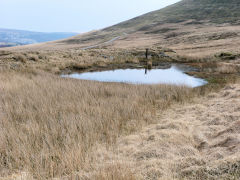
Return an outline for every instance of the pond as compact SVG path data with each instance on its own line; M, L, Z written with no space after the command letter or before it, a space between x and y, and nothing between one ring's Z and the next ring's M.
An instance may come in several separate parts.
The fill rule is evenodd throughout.
M89 80L105 82L117 82L135 84L164 84L185 85L191 87L196 87L201 86L207 84L207 83L208 82L203 79L197 78L186 74L185 71L186 72L188 68L182 66L176 65L172 65L170 68L166 69L154 69L150 70L142 69L122 69L93 72L77 73L66 75L62 75L62 77L73 78L85 80Z

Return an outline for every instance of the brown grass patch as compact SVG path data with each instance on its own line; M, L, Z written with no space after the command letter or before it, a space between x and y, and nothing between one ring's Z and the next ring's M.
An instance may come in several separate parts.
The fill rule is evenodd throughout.
M164 110L170 105L177 102L181 103L190 99L193 95L192 90L188 88L164 85L151 86L108 83L103 83L66 79L43 73L2 72L0 78L1 84L0 89L1 93L0 98L1 102L0 139L0 172L1 176L6 176L15 172L29 172L36 178L43 179L70 175L81 170L91 169L91 148L97 143L105 144L108 146L115 143L116 139L123 134L128 134L140 129L147 124L154 123L156 108L159 110ZM104 178L112 175L100 175L98 177ZM113 170L112 174L119 174L116 167L116 171Z

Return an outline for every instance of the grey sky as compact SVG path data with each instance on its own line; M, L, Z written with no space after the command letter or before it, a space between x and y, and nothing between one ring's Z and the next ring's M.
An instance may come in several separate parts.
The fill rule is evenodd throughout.
M109 26L151 11L159 9L179 1L180 0L0 0L0 27L5 28L29 30L47 32L84 32Z

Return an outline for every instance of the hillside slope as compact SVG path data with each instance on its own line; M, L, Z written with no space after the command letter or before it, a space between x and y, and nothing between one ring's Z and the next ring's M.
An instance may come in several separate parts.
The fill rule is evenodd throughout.
M159 10L145 14L140 16L104 29L83 34L62 40L17 48L17 50L66 50L71 49L75 51L79 51L84 49L88 49L88 47L95 48L101 45L109 49L125 49L130 50L136 48L153 48L164 47L169 48L181 55L200 57L213 56L219 53L223 52L240 53L240 49L235 48L240 46L240 1L236 0L184 0L180 2Z
M219 24L228 23L232 25L239 25L240 23L239 16L240 18L240 1L236 0L183 0L183 1L159 10L151 12L135 18L104 29L98 32L91 33L91 35L74 37L74 39L70 39L63 42L70 43L82 43L93 40L111 38L120 35L124 32L126 33L147 32L158 34L163 33L168 31L170 29L164 29L157 31L152 31L153 28L161 26L165 24L177 24L191 20L184 25L197 25L209 23L214 23Z
M172 23L176 23L183 22L187 20L195 20L194 24L199 24L199 21L205 20L214 23L219 23L217 24L223 23L240 24L240 19L239 21L240 13L240 1L236 0L183 0L183 1L159 10L145 14L141 16L135 18L105 29L106 31L124 29L128 28L133 31L134 30L144 30L145 27L146 31L151 23L152 26L161 24Z

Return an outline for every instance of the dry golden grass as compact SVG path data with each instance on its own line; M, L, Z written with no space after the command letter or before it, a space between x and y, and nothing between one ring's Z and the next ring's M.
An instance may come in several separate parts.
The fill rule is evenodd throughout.
M0 79L1 83L0 88L0 105L1 109L0 114L0 175L6 177L24 172L30 173L34 178L43 179L57 177L70 177L76 173L81 172L90 172L95 162L93 147L99 144L110 148L116 141L118 137L129 134L148 124L155 123L155 119L156 111L162 111L174 103L181 103L190 99L193 95L192 90L186 87L180 87L164 85L150 86L92 82L61 78L56 76L44 73L11 72L7 71L1 73ZM95 172L96 179L111 179L111 177L116 175L121 179L134 179L135 177L125 166L121 166L123 170L116 164L113 165L117 167L110 170L106 167Z
M116 162L121 161L122 165L127 164L132 173L139 179L159 179L163 180L170 179L186 179L201 180L205 179L218 180L238 180L240 177L240 123L240 114L239 110L240 104L239 100L240 94L240 84L227 85L219 93L211 93L205 97L197 98L191 103L183 105L176 104L172 106L166 111L157 113L158 119L157 124L147 126L141 131L128 136L119 138L113 149L101 150L102 155L97 162L102 162L102 166L111 162Z
M77 71L86 69L93 68L97 69L103 67L111 67L112 65L116 65L128 63L138 63L139 61L138 57L134 56L131 52L124 50L125 51L120 50L108 49L109 50L103 49L95 49L93 50L86 50L58 51L60 50L52 51L28 51L24 52L4 51L0 51L0 67L4 66L5 68L17 70L22 69L40 69L54 73L69 72L73 70L78 70Z
M168 32L159 33L153 34L146 34L146 32L138 32L131 34L129 34L126 38L117 40L112 47L117 48L130 49L135 47L139 47L146 48L159 46L160 47L166 47L176 51L177 54L181 56L189 56L200 59L200 58L213 57L216 53L227 52L240 53L239 49L235 48L239 46L240 32L240 26L234 26L227 24L220 25L210 24L205 23L201 25L186 25L187 21L180 23L163 24L154 26L153 30L166 29L173 29ZM175 34L175 36L170 38L166 38L171 34Z

